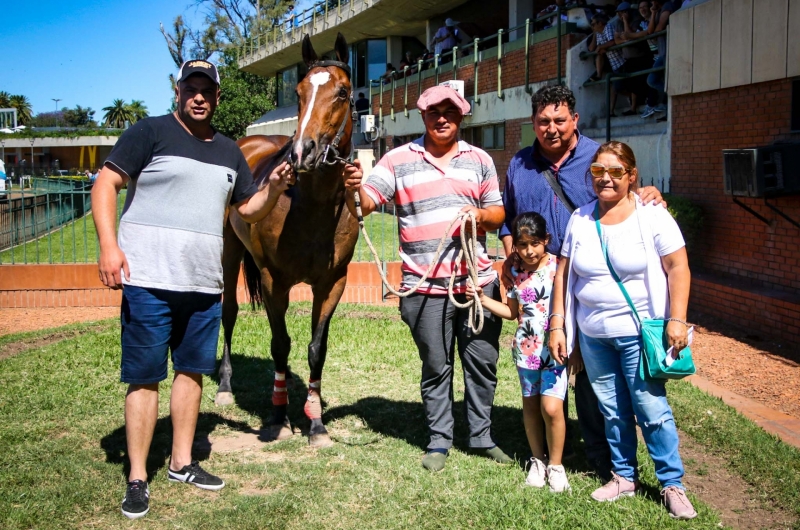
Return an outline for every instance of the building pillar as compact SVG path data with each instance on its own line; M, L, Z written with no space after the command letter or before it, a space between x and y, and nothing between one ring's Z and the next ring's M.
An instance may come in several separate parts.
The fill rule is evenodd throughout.
M386 38L387 46L387 62L392 64L395 68L399 70L399 65L400 61L403 57L402 42L402 37L398 36L390 36Z
M509 22L508 27L511 28L519 25L523 25L528 18L533 19L533 3L529 0L509 0ZM512 41L526 37L525 36L525 32L523 28L519 30L510 31L509 40Z

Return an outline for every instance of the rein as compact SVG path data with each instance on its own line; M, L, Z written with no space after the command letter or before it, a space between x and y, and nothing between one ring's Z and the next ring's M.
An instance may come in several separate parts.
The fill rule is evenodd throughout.
M408 290L404 291L395 290L390 284L385 274L379 257L367 233L361 207L360 193L357 189L354 193L354 200L357 216L358 224L373 258L384 286L393 294L401 299L416 293L432 272L437 265L442 254L444 243L448 239L448 235L455 225L460 222L460 229L461 248L455 261L456 265L464 258L468 270L467 282L474 287L478 285L477 254L477 224L475 216L472 212L459 212L448 227L440 240L435 256L425 273L415 285ZM456 275L456 266L454 265L448 285L448 296L452 304L461 309L469 308L469 323L471 331L476 335L481 333L484 323L483 307L479 297L475 296L463 304L456 300L453 291ZM471 230L467 236L467 222L471 222Z

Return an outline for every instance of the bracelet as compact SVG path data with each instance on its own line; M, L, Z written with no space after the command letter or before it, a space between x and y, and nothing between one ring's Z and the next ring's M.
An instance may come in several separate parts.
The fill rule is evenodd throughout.
M548 321L554 317L556 317L557 316L563 318L561 319L565 319L564 315L556 313L554 313L550 315L549 314Z
M564 331L566 330L562 327L559 327L555 328L551 328L548 330L549 332L558 331Z
M667 318L666 321L673 321L681 323L688 328L690 326L686 321L676 318Z

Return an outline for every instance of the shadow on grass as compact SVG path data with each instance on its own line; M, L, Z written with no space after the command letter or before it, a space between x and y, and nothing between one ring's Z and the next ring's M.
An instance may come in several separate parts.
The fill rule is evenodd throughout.
M149 480L155 478L160 470L168 464L171 452L172 438L172 428L171 417L168 416L157 421L146 465ZM127 478L130 472L130 462L127 455L127 450L125 426L124 424L101 439L100 446L106 454L106 462L114 464L122 464L122 474ZM250 427L245 423L230 420L216 413L201 412L198 417L196 432L196 438L204 439L219 425L223 424L235 430L249 431ZM193 448L193 458L202 461L208 459L210 452L210 445L201 445L195 444Z

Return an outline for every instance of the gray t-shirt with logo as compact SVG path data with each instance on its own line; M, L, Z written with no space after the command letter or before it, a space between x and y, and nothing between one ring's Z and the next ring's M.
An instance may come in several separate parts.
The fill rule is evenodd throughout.
M257 191L251 172L239 147L232 140L217 132L211 141L202 141L186 131L173 114L138 121L121 136L106 162L130 177L125 205L119 223L118 242L129 263L130 280L123 279L123 284L158 289L216 294L223 291L223 279L221 262L223 225L226 207L249 198Z

